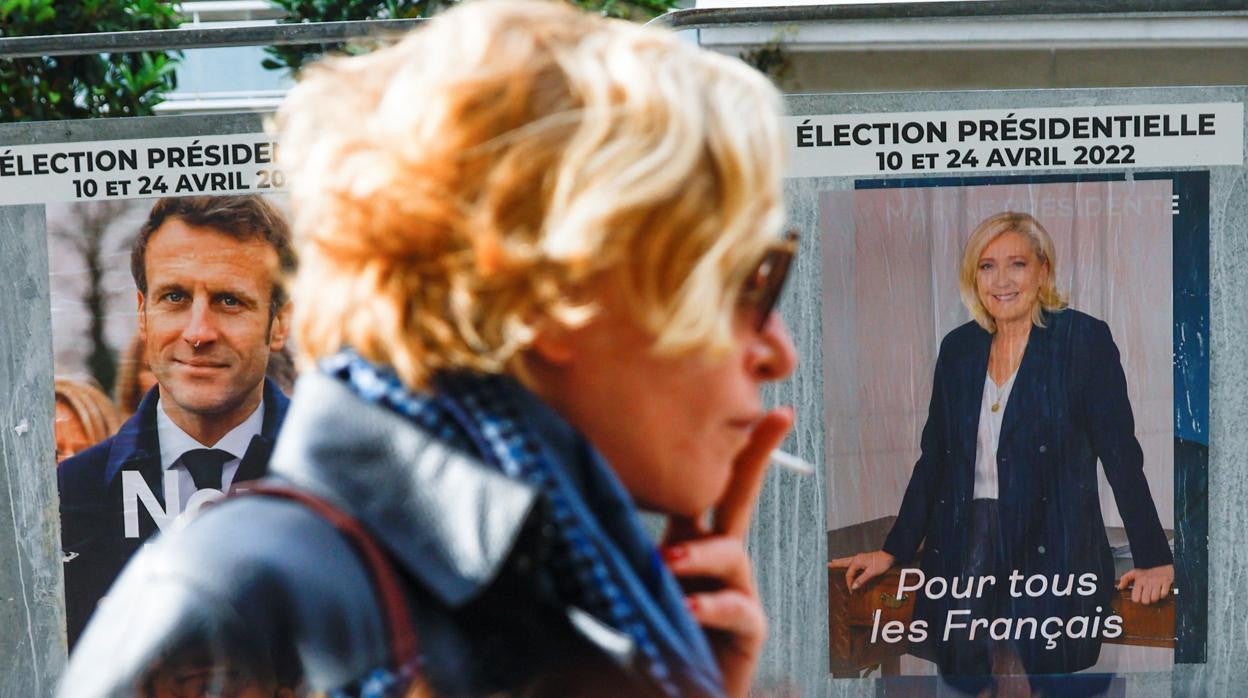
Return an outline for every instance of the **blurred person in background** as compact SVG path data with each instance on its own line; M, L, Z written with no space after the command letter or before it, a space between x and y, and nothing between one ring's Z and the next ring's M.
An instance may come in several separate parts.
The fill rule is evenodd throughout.
M55 402L54 431L56 446L56 464L105 439L117 430L121 422L116 405L98 388L86 381L57 377L54 381Z

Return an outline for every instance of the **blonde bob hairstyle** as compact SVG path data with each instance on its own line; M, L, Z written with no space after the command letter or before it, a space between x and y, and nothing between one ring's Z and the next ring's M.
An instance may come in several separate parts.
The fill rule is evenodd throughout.
M1035 326L1043 327L1043 313L1060 311L1067 306L1067 301L1056 288L1056 256L1055 247L1049 234L1035 218L1026 213L1008 211L995 214L981 222L970 235L963 252L959 278L960 294L963 302L979 325L990 333L996 333L996 323L980 301L977 287L979 258L990 243L1001 235L1012 232L1022 235L1029 243L1041 264L1045 266L1045 272L1038 291L1036 306L1032 309L1031 320Z
M60 377L54 377L54 400L65 405L79 422L86 438L90 444L95 444L111 436L121 427L122 419L116 406L105 393L89 383L83 381Z
M654 351L663 354L724 350L730 342L738 289L782 227L780 97L767 79L737 60L702 50L665 31L587 14L558 2L483 0L459 5L385 49L364 56L329 59L307 71L276 116L281 162L289 179L300 268L293 285L295 342L303 365L349 346L370 360L391 366L409 386L420 388L440 369L522 373L517 360L544 322L571 327L590 319L607 289L655 339Z

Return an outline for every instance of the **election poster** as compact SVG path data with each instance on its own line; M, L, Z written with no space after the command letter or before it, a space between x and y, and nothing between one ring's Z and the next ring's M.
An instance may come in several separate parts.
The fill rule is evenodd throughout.
M293 264L282 175L273 162L274 144L260 133L12 146L0 151L0 207L42 203L46 222L52 332L54 419L68 639L71 649L111 584L132 555L153 536L264 474L277 423L295 379L289 334L290 307L283 289L283 275Z
M1210 239L1230 180L1243 164L1243 98L1182 101L1170 90L1160 101L1019 95L791 98L788 118L790 216L807 221L793 287L819 292L787 295L787 318L804 352L792 395L800 416L792 451L822 468L822 501L810 496L810 481L768 480L759 517L826 538L826 555L812 544L750 549L770 614L792 610L799 623L770 622L775 634L801 649L828 644L810 684L876 677L885 695L1001 692L1012 676L1044 695L1114 695L1114 678L1136 671L1152 675L1206 659L1209 583L1210 346L1220 336L1210 322ZM177 126L178 136L135 137L39 141L0 148L0 215L30 223L32 208L46 229L55 391L58 472L68 631L71 646L122 566L149 539L254 475L249 465L265 452L267 411L283 400L293 373L282 299L275 293L284 261L268 238L169 203L178 199L269 221L287 214L274 143L257 129L226 135ZM1041 296L1047 290L1024 343L1007 346L1005 372L992 373L994 310ZM249 406L243 437L197 431L163 415L175 396L192 407ZM166 445L227 445L228 458L203 482ZM210 388L224 373L261 392L263 402L224 400ZM857 557L886 551L869 580L850 573ZM810 619L814 586L827 595L827 618ZM218 264L231 266L230 280L200 275ZM73 476L87 461L102 476L92 481ZM807 502L824 520L793 515ZM968 244L981 228L983 246L967 257ZM818 111L820 102L865 108ZM134 257L146 229L146 257Z
M1207 597L1207 470L1209 447L1209 168L1243 164L1243 103L1070 107L1016 106L958 111L792 117L794 176L836 178L817 195L824 301L822 306L824 418L826 427L829 669L834 678L895 677L914 695L943 685L965 693L1008 690L1011 681L1047 695L1104 695L1123 672L1166 672L1177 663L1204 662Z

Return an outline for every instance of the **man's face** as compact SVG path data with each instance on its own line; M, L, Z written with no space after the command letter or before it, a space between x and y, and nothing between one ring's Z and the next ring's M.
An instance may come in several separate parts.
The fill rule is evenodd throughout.
M161 403L172 420L191 432L190 425L213 423L226 424L225 431L239 423L259 405L269 354L284 346L290 309L284 307L270 323L270 300L278 269L278 255L272 246L260 239L240 241L209 227L192 226L175 217L163 223L149 239L146 255L147 294L139 293L139 329L145 343L148 362L160 388Z

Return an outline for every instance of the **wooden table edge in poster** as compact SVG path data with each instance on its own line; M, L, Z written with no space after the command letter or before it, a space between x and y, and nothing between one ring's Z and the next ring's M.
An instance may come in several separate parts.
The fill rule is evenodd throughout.
M909 621L913 611L914 595L897 601L896 592L902 566L896 566L866 584L864 588L851 594L844 579L847 566L828 563L828 616L830 667L832 675L839 678L861 677L878 665L883 676L894 676L900 674L900 657L908 652L907 643L869 642L872 620L878 608L883 623L893 620ZM1174 648L1175 607L1173 594L1157 604L1146 605L1131 602L1129 589L1117 592L1111 602L1112 612L1123 618L1123 633L1115 639L1105 639L1105 643L1163 648Z

